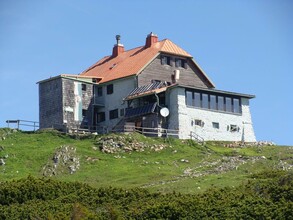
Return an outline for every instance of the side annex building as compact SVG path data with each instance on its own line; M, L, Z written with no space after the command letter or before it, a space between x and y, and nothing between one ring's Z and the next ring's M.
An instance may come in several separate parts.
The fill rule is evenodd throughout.
M236 141L251 142L256 142L251 116L249 101L256 96L252 95L220 90L217 90L211 80L199 66L190 54L168 39L159 41L157 35L150 33L146 38L145 45L126 51L120 41L120 35L116 36L117 43L113 47L112 54L103 58L78 75L64 74L46 79L39 82L39 115L40 129L47 128L53 128L61 130L86 129L100 133L105 133L115 130L120 130L130 125L141 131L148 130L152 135L163 136L162 130L176 131L174 135L181 139L194 138L198 140Z

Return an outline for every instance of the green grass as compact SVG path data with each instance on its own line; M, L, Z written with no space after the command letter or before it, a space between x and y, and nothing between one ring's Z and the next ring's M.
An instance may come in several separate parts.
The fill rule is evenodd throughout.
M144 187L154 192L161 192L165 193L175 191L183 193L194 193L201 192L211 187L216 187L237 186L243 182L250 178L251 174L262 172L262 171L276 168L280 160L284 159L287 163L292 164L293 152L292 147L266 146L259 147L229 148L224 147L222 143L213 142L209 142L202 146L192 141L187 140L152 138L148 138L138 134L132 134L128 136L137 141L149 144L166 144L168 147L161 151L156 152L149 150L142 152L121 153L109 154L104 153L99 150L94 150L97 137L91 136L81 139L68 136L55 131L29 132L13 132L9 129L0 129L0 145L5 149L0 152L0 157L9 156L5 160L6 164L0 167L0 180L3 181L23 178L29 176L42 177L42 169L45 164L52 159L53 154L57 148L63 145L68 145L76 147L77 154L80 158L80 169L74 174L64 174L55 176L51 178L66 181L75 181L84 182L96 187L110 186L127 188L140 187ZM239 166L238 168L222 173L209 173L208 175L197 177L184 176L184 170L189 169L200 170L202 173L211 169L203 164L210 163L220 160L225 156L240 156L247 158L264 156L268 159L259 160L255 162L251 161ZM88 161L88 157L98 159L94 161ZM182 159L187 160L189 162L182 162ZM3 141L1 137L6 137Z

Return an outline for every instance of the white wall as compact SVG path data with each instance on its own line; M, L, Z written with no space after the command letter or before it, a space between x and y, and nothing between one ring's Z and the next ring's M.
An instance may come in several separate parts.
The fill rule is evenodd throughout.
M98 124L102 126L106 126L110 129L116 125L121 119L120 114L120 109L122 108L126 108L127 106L127 102L123 102L123 98L125 98L136 86L136 81L135 77L130 77L132 78L127 78L114 81L110 83L109 84L113 84L114 88L113 93L111 94L107 94L107 92L106 88L108 84L103 85L103 97L100 99L105 101L105 107L99 109L99 112L105 112L106 120L103 122ZM115 119L109 120L109 111L114 109L118 109L118 115L119 117Z
M169 98L168 102L170 110L170 115L168 120L170 129L179 129L179 139L189 139L191 130L206 140L238 141L252 142L256 141L252 124L250 111L249 106L249 100L245 98L241 98L242 106L242 114L235 114L229 113L219 112L191 107L186 106L185 101L185 89L178 87L169 90ZM239 131L231 132L228 128L231 124L239 126ZM204 126L198 126L191 122L196 119L204 121ZM213 128L212 122L216 122L219 123L219 129Z

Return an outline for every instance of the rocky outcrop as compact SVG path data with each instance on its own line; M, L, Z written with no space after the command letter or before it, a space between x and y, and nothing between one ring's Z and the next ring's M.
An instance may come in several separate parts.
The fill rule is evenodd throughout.
M3 128L5 129L0 129L0 141L4 140L3 141L10 135L19 131L15 129Z
M76 153L76 148L71 146L64 145L56 149L56 150L53 156L43 168L43 175L46 176L51 176L68 173L71 174L75 173L80 167L80 162L79 158Z
M259 141L255 142L243 142L245 143L241 142L235 142L224 144L225 147L231 148L246 147L263 146L273 146L277 145L273 142L269 141Z
M109 136L104 136L97 139L96 144L100 149L103 152L113 154L111 153L128 152L136 151L138 152L142 152L148 149L149 150L156 151L160 151L170 146L163 144L147 144L149 143L139 141L132 137L131 135L127 136L107 135Z
M267 158L263 156L249 157L236 156L230 157L226 157L226 156L214 161L205 161L201 163L197 166L192 168L190 167L186 168L183 172L183 176L195 177L204 176L211 174L219 174L227 172L233 170L237 170L239 166L249 162L254 163L259 160L264 160Z

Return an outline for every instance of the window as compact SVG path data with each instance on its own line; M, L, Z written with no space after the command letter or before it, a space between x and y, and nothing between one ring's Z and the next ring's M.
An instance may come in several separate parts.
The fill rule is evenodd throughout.
M101 122L105 121L105 112L100 112L98 113L97 114L97 121L98 123Z
M187 63L185 59L176 58L175 61L175 66L178 67L186 68L186 65Z
M82 84L82 91L86 91L86 84Z
M108 86L107 84L107 94L112 94L113 92L113 84L109 84Z
M97 96L100 97L104 94L103 93L102 87L98 87L97 90Z
M228 112L232 112L232 99L230 97L226 97L225 100L226 111Z
M82 117L86 117L87 115L87 110L86 109L82 109Z
M204 126L204 122L202 120L196 119L194 121L194 125L196 125L202 127Z
M171 65L171 57L167 56L161 56L161 64L164 65Z
M224 107L224 97L220 96L216 97L218 98L218 110L220 111L224 111L225 110Z
M191 91L186 91L186 105L189 106L193 106L193 96L192 98L193 94Z
M212 122L212 124L213 128L218 129L219 129L219 123L217 122Z
M216 97L215 95L210 95L210 109L217 110Z
M195 91L194 96L194 105L195 107L199 107L200 109L201 105L201 98L200 93L196 93Z
M230 132L235 132L239 131L239 127L236 125L232 125L231 123L230 128Z
M153 79L152 78L151 83L159 83L163 81L159 80Z
M236 98L233 98L233 112L236 113L240 113L240 100Z
M109 113L109 118L112 119L118 118L118 109L113 109L115 110L110 110Z
M125 109L123 108L121 109L120 110L120 117L123 117L125 114Z
M236 96L232 97L229 95L230 96L219 95L218 96L216 92L205 91L203 94L201 91L188 89L185 92L186 105L189 106L193 106L199 108L209 109L217 111L221 111L225 112L234 113L238 114L241 113L241 102L240 97L236 97Z
M208 110L209 106L208 94L202 94L202 108L207 108Z

